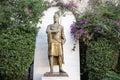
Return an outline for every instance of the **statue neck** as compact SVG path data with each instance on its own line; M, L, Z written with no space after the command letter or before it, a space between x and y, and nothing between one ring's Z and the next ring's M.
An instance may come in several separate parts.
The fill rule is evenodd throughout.
M54 22L54 24L58 25L60 23L58 22Z

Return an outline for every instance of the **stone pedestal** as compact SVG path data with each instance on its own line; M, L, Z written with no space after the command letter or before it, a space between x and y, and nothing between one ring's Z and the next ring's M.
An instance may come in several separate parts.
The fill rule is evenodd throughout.
M68 75L69 74L65 73L53 72L54 73L48 72L47 71L44 75L44 77L68 77Z
M69 78L67 77L42 77L42 79L40 80L69 80Z
M46 72L42 78L42 80L69 80L68 75L67 73L61 73L57 72L49 73L51 72Z

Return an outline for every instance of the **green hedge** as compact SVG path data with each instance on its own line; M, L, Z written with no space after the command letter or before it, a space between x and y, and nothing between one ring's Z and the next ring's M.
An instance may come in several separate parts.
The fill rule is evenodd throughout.
M23 75L27 72L29 67L33 60L34 56L35 42L37 31L37 30L36 26L39 20L43 14L43 11L49 7L45 5L44 4L42 0L2 0L0 3L0 62L1 60L0 67L0 79L3 80L23 80Z
M1 56L0 61L1 61L0 70L1 68L0 72L0 76L2 80L22 80L23 76L28 69L30 65L33 60L35 46L36 32L36 28L30 28L29 26L25 26L26 28L26 30L22 28L8 28L2 31L1 35L0 36L0 58Z
M115 70L117 65L119 52L115 46L116 45L110 44L112 43L108 40L104 39L99 39L99 40L95 42L96 41L90 41L92 42L88 44L88 47L86 55L86 62L89 72L88 77L89 75L89 80L100 80L106 76L106 72L108 72L110 70Z
M117 74L117 73L113 71L109 71L106 73L106 77L101 80L120 80L120 74Z

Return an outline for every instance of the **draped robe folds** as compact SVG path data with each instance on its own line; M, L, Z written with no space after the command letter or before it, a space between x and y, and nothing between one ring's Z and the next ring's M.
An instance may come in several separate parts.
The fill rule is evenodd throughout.
M63 42L64 44L66 40L64 34L64 30L63 26L59 25L54 27L58 28L57 29L55 29L59 31L56 33L52 33L52 29L53 31L52 27L55 25L53 24L52 24L48 26L46 31L48 38L48 57L50 62L50 56L53 56L53 63L54 65L58 65L58 57L61 56L62 57L62 61L60 62L64 63L64 59L63 48Z

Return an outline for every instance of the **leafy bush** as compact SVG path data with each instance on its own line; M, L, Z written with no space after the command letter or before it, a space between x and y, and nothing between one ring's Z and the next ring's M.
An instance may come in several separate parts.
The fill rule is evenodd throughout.
M89 80L100 80L106 76L106 72L110 70L115 70L118 65L118 70L115 71L119 72L120 67L119 69L120 63L119 65L120 60L119 58L120 40L120 13L119 15L120 9L120 4L117 5L117 6L112 3L111 1L106 1L103 5L102 0L90 0L94 2L91 7L93 8L91 9L86 11L82 17L80 19L77 14L76 19L78 20L72 24L71 27L71 32L75 39L80 40L82 39L87 46L86 61L85 63L85 60L82 60L84 65L83 66L87 65L88 69L87 71L89 71L88 76L89 76Z
M7 0L2 0L0 3L0 59L1 63L0 68L0 79L3 80L23 80L23 76L28 69L32 61L33 61L35 45L35 41L37 32L37 30L36 26L38 22L40 17L43 15L43 11L48 8L47 7L46 4L45 6L42 0Z
M120 12L119 7L120 9L120 5L116 6L118 7L113 6L113 8L115 8L115 10L113 9L110 13L110 10L108 13L109 7L111 10L111 6L107 6L109 5L107 4L106 3L106 8L104 7L106 9L102 9L103 7L101 8L99 12L97 11L99 10L95 9L94 12L85 12L85 16L84 14L81 18L75 18L78 20L72 24L71 27L71 32L76 39L84 38L82 39L87 43L88 41L88 44L90 40L96 40L100 37L104 37L110 39L112 39L113 42L116 42L116 45L119 44L120 38L119 39L120 33L120 25L119 21L120 19L120 15L118 13ZM116 38L116 40L113 40L113 38ZM112 3L108 4L110 5Z
M88 44L88 46L86 56L86 61L89 72L90 70L88 77L89 75L89 80L100 80L105 77L106 72L110 70L115 70L118 60L119 51L117 50L115 46L111 44L111 42L105 39L100 39L96 42L94 41L90 41L92 42Z
M23 80L20 78L23 78L23 74L27 71L33 59L34 50L35 46L36 30L36 28L31 28L28 26L24 26L26 27L26 29L25 31L20 28L8 28L3 32L2 30L2 34L0 36L0 57L1 55L0 61L1 59L0 73L2 78L0 79L5 80ZM27 28L28 27L28 30Z
M120 74L118 74L113 71L108 71L106 74L106 78L101 79L103 80L120 80Z

